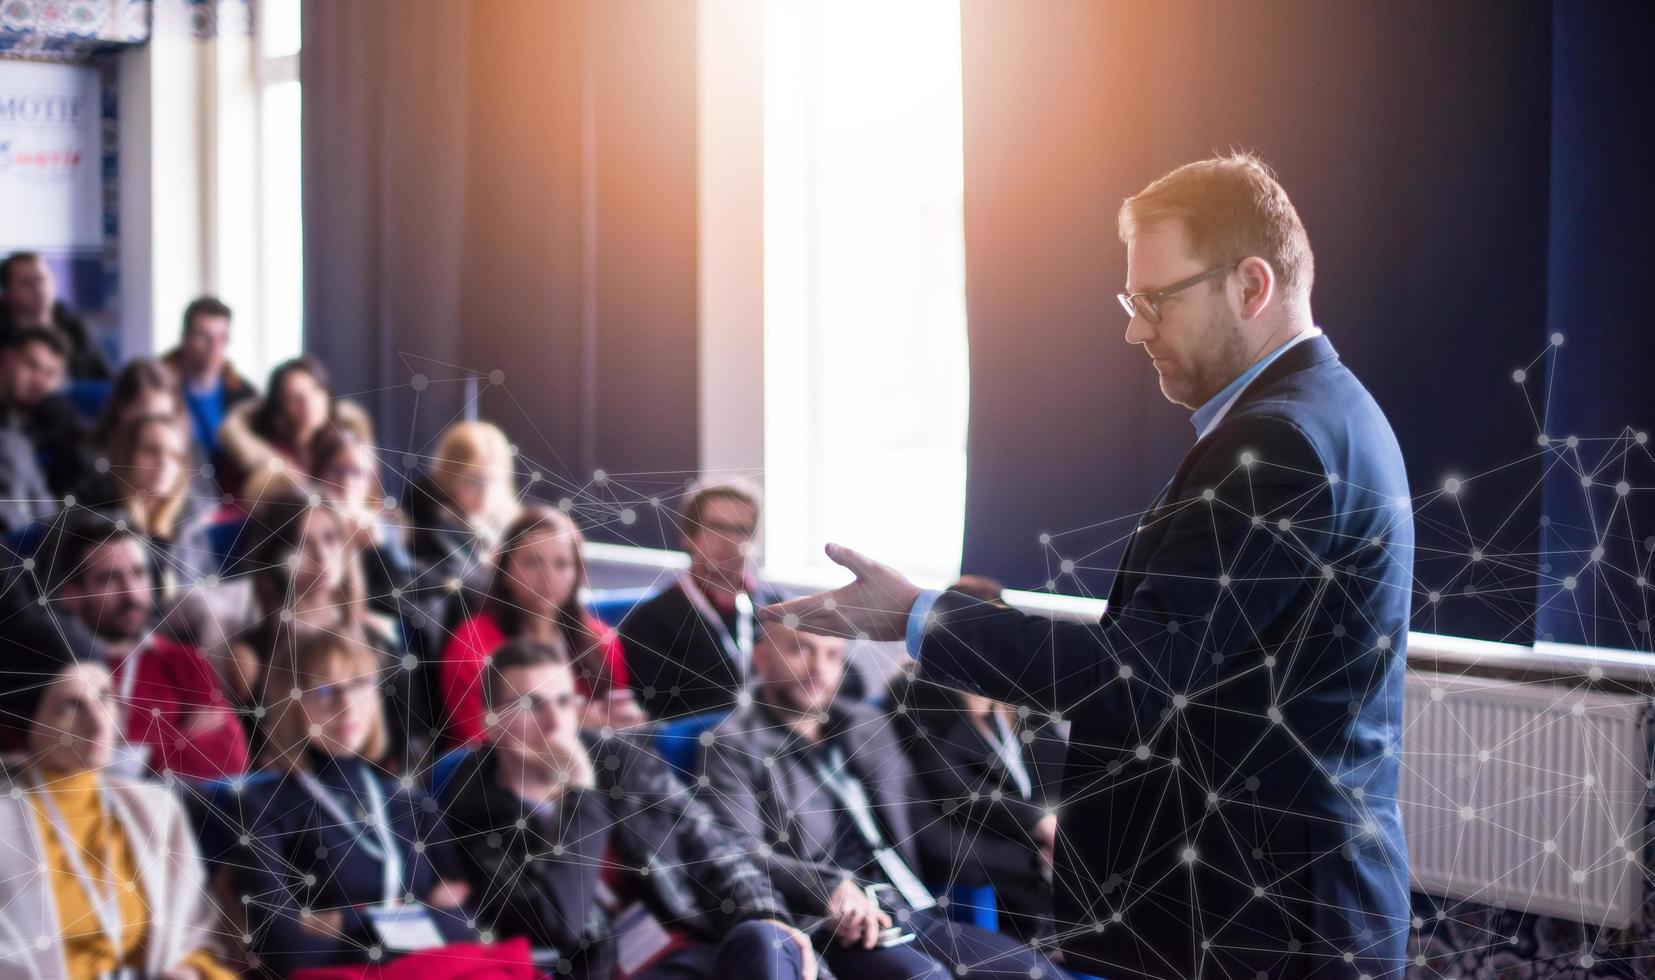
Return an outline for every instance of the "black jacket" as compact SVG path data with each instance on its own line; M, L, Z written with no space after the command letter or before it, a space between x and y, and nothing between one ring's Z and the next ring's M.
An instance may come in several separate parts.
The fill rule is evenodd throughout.
M715 628L700 615L680 585L675 583L631 610L619 627L630 684L646 713L653 718L670 718L732 709L743 683L738 666L726 651ZM762 586L754 597L755 608L776 600L780 597ZM737 635L734 621L725 622L731 636Z
M1410 931L1409 869L1397 800L1414 538L1410 494L1400 449L1381 410L1323 337L1290 348L1245 387L1227 415L1194 445L1127 545L1101 621L1056 622L947 592L938 600L918 657L921 677L1066 717L1072 724L1055 861L1056 918L1064 950L1083 969L1112 977L1320 977L1334 963L1347 975L1400 976Z
M58 510L60 501L49 489L39 463L34 443L16 416L0 407L0 534L18 531L35 521L49 517Z
M839 866L832 848L841 804L823 785L805 756L806 743L764 706L756 702L737 711L713 731L711 742L704 750L705 770L717 810L728 825L766 844L770 852L763 862L791 910L800 915L823 916L828 898L848 872ZM886 842L894 846L910 869L921 878L937 878L938 859L954 850L946 826L936 808L926 803L886 718L866 705L841 699L832 706L824 736L843 751L848 769L862 782Z
M1057 807L1066 745L1051 724L1033 715L1017 728L1022 763L1029 779L1030 795L1026 799L994 744L958 708L899 683L892 685L890 720L912 767L922 795L938 804L963 844L952 857L954 872L949 879L1029 890L1041 876L1034 828Z
M719 825L697 794L681 785L658 757L618 736L604 738L582 733L595 771L596 786L567 793L549 808L537 812L496 782L497 757L486 747L463 761L444 787L446 819L458 840L478 919L503 936L526 935L535 946L571 959L577 976L608 977L616 955L612 924L596 898L600 874L605 868L648 869L648 874L626 874L625 895L642 900L660 924L716 942L735 925L749 919L786 919L785 911L761 868L750 858L751 843Z
M641 706L652 719L667 719L734 709L743 684L738 666L726 651L715 628L700 615L680 585L675 583L634 608L619 626L629 683ZM868 687L861 669L848 664L842 694L852 698L861 697ZM761 584L753 592L755 610L783 598L775 590ZM737 634L733 614L725 623L732 637Z
M266 969L284 976L300 968L369 962L369 949L376 941L364 908L384 900L382 866L360 842L373 833L356 824L340 825L291 773L266 771L239 780L216 783L207 801L197 804L205 859L228 870L237 894L252 896L245 909L251 950ZM413 784L412 788L356 759L343 765L328 759L314 764L315 776L349 812L365 806L365 780L372 779L387 802L387 813L404 867L403 885L418 898L426 897L439 878L459 880L459 860L435 802ZM344 938L328 937L300 924L301 909L342 912ZM475 941L476 936L458 912L431 910L432 919L449 942Z

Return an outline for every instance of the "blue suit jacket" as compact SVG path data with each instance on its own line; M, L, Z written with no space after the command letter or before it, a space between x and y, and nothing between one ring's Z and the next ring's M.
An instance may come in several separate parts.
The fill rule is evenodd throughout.
M1072 722L1055 871L1056 919L1064 950L1080 965L1111 978L1400 975L1410 921L1408 867L1397 802L1405 654L1412 584L1413 524L1403 460L1388 421L1324 337L1291 348L1247 387L1220 424L1195 444L1129 541L1101 623L1056 622L944 593L921 644L922 673L933 679L1057 713Z

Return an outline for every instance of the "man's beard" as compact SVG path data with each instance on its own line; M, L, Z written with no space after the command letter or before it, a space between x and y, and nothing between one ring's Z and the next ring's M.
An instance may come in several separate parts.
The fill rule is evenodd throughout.
M1206 321L1199 341L1193 348L1201 360L1193 364L1179 364L1182 374L1170 388L1163 378L1162 392L1170 401L1194 410L1207 403L1246 369L1248 353L1240 327L1227 309L1219 308Z

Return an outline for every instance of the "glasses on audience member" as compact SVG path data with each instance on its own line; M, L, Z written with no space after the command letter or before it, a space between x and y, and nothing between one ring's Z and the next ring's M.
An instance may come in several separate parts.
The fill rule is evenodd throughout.
M577 711L584 703L587 698L575 692L565 692L549 698L538 694L527 694L513 699L506 704L506 709L526 711L536 714L543 714L549 709L558 712Z
M373 678L358 678L346 681L320 684L302 691L303 698L316 704L327 705L336 705L350 702L372 690L377 686Z
M733 540L752 539L756 534L756 524L735 523L716 521L707 521L700 526L705 530L710 531L723 538Z
M1121 291L1116 297L1129 317L1141 316L1149 323L1159 323L1161 319L1159 305L1168 298L1194 286L1230 272L1238 266L1239 261L1211 268L1158 290L1130 293Z

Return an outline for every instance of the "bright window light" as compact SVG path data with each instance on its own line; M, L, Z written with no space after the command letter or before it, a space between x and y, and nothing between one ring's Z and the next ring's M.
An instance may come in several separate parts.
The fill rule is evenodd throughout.
M963 523L967 400L967 347L964 286L962 96L958 0L774 0L765 4L764 165L766 561L773 575L817 577L829 566L820 549L829 540L856 547L930 581L945 581L959 572Z

